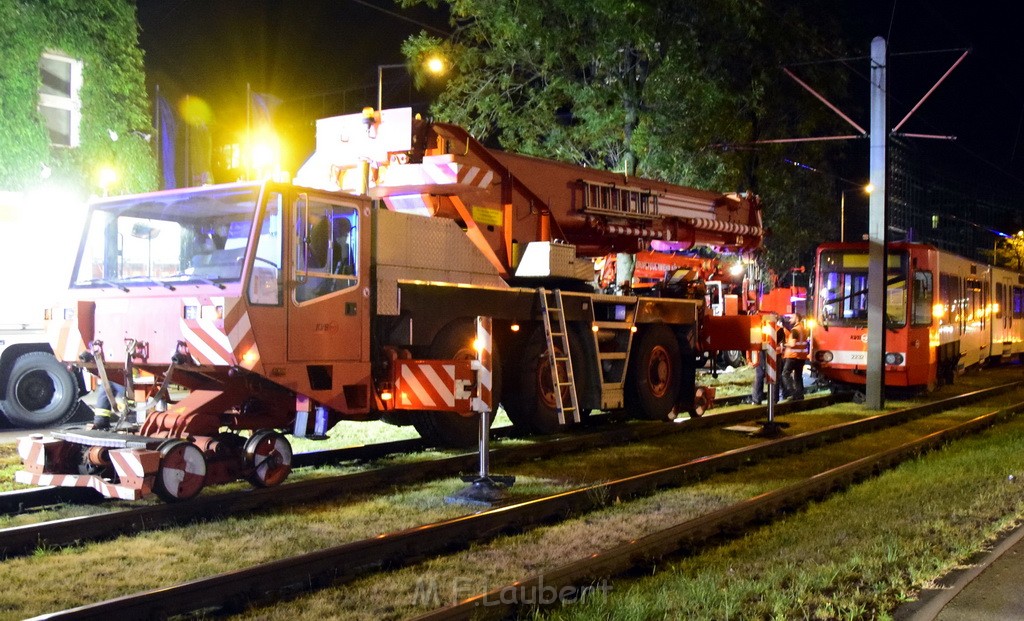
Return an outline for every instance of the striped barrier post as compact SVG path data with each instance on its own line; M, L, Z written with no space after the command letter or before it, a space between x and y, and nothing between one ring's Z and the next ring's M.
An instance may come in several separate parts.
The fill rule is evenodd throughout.
M493 380L492 373L492 354L493 350L492 321L490 317L477 317L476 324L477 330L476 345L478 358L476 367L477 385L477 394L473 401L473 410L480 415L480 424L478 440L480 461L479 475L482 479L489 476L489 431L490 423Z
M769 323L764 323L764 334L765 376L768 394L768 421L770 425L774 423L775 407L777 402L778 392L776 384L778 379L777 370L777 326Z
M512 485L515 480L513 476L492 476L489 472L489 433L491 414L494 406L493 399L493 334L491 317L477 317L477 336L475 344L478 359L472 362L476 376L477 391L472 401L472 410L480 415L479 436L479 473L477 477L463 477L471 485L445 499L449 502L491 506L504 497L504 489Z

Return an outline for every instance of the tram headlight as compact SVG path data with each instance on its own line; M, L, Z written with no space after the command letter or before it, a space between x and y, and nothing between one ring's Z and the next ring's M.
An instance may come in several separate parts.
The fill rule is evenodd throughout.
M818 351L815 355L816 361L824 363L828 363L832 361L834 357L832 351Z
M886 365L901 365L904 361L904 357L902 354L895 352L886 353L884 360Z

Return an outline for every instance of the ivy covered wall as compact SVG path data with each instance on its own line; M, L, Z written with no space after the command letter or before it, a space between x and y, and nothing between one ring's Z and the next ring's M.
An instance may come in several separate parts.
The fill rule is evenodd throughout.
M146 191L157 188L157 169L151 145L144 137L154 135L145 86L142 50L138 47L138 26L134 0L0 0L0 190L29 191L44 182L58 185L85 196L100 193L97 171L104 165L117 171L117 179L109 188L111 193ZM40 79L39 61L44 52L52 52L82 61L80 144L74 148L52 147L44 122L38 111Z

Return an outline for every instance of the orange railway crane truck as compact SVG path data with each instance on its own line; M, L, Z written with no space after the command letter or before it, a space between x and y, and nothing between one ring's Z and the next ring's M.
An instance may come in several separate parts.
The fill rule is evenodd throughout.
M758 201L750 197L724 195L492 150L455 125L419 123L406 109L318 120L316 151L291 183L245 182L101 199L90 207L70 287L74 302L51 313L55 355L99 377L100 391L124 386L127 404L113 430L90 428L27 437L18 444L24 466L15 479L26 484L92 486L108 497L136 499L153 492L170 501L193 497L204 485L246 478L257 486L278 485L290 472L292 452L286 436L321 436L338 420L382 420L413 425L427 440L464 446L478 440L478 421L469 404L478 382L473 345L476 317L493 318L491 380L494 409L500 403L516 426L538 433L569 427L593 410L623 410L642 419L665 420L704 407L695 384L697 352L706 349L747 349L759 335L746 315L717 325L704 316L704 288L688 278L673 279L640 295L598 293L593 257L644 250L655 240L686 248L702 244L743 253L759 246L762 234Z

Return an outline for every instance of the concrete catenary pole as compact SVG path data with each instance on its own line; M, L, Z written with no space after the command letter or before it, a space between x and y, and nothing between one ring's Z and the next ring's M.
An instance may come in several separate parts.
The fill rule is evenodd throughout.
M870 180L875 189L870 196L868 238L869 270L868 279L868 328L867 369L865 393L867 408L881 410L884 406L884 373L887 263L886 158L887 137L886 126L886 40L881 37L875 37L871 45L870 144L869 164L870 170Z

